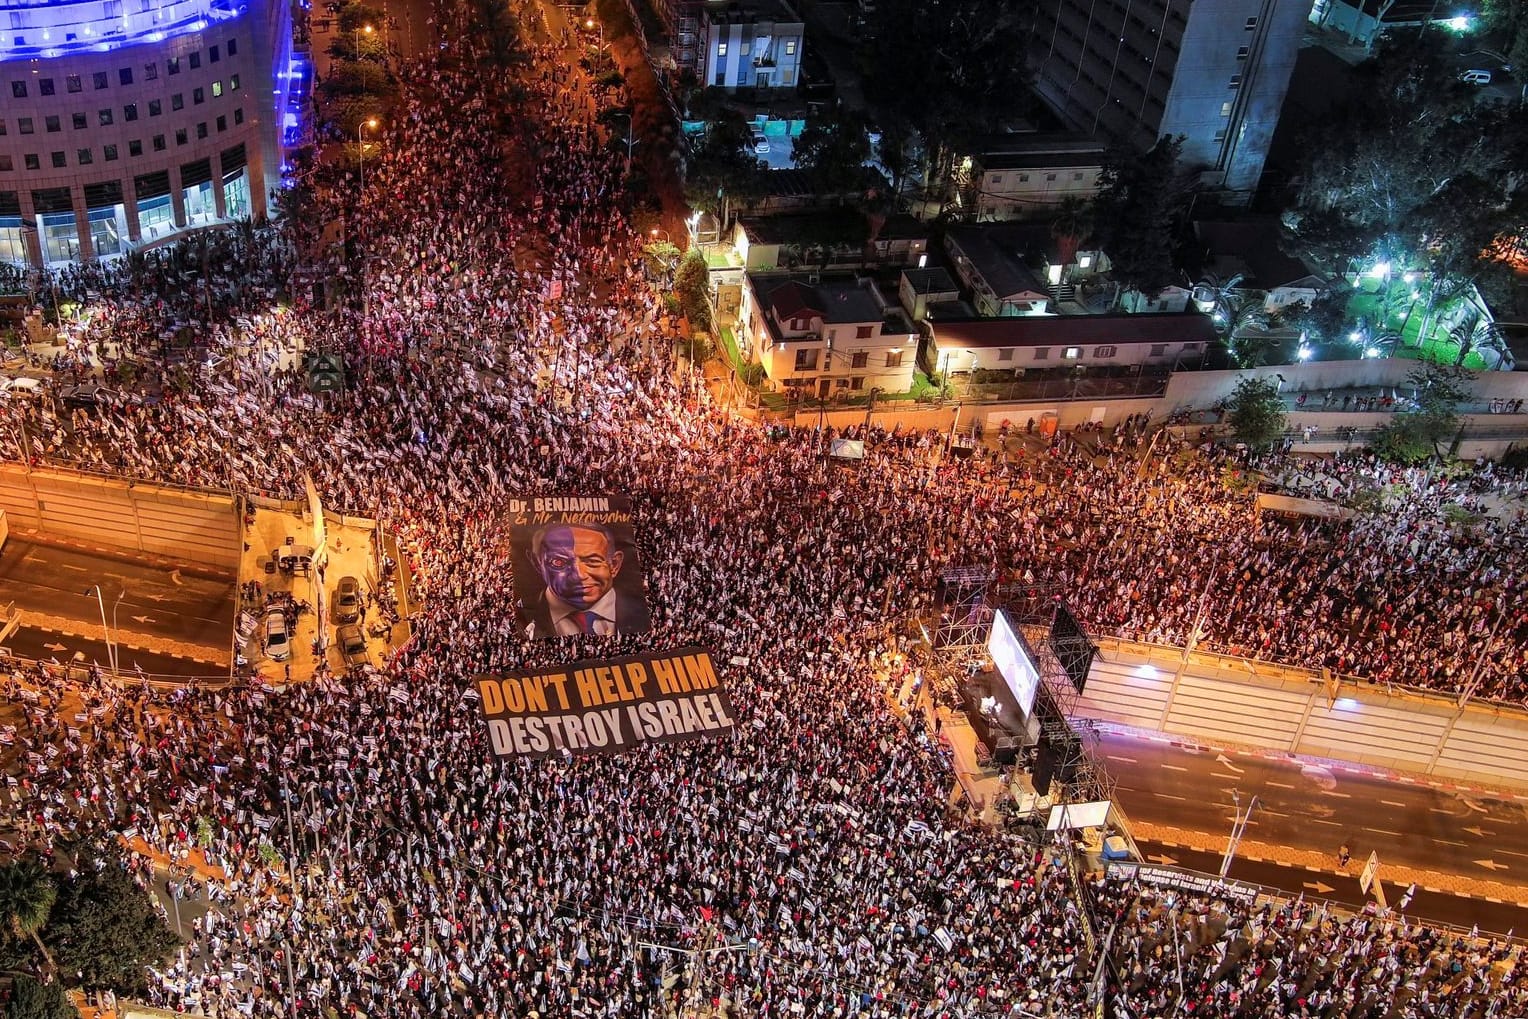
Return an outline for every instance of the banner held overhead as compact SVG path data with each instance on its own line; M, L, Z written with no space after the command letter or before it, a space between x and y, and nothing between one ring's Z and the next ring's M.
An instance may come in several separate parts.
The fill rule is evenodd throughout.
M735 724L730 698L715 669L709 650L688 646L673 652L577 662L557 670L478 677L478 691L495 755L541 757L559 751L577 754L614 754L646 742L676 742L731 732Z

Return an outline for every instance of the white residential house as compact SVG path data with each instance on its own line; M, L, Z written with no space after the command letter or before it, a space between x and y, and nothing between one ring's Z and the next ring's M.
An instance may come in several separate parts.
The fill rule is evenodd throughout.
M762 364L769 379L780 389L808 399L826 399L839 394L859 394L876 388L887 394L911 389L919 341L913 326L900 309L887 303L870 279L802 273L748 273L743 290L737 337L743 356Z
M930 346L927 356L935 371L957 376L976 370L1006 370L1027 371L1074 367L1165 367L1197 363L1219 339L1209 317L1196 312L1181 314L1123 314L1014 317L954 321L928 320Z

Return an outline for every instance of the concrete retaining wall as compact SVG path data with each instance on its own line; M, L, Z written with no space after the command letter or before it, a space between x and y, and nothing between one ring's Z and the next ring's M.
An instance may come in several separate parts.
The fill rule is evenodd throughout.
M1404 692L1349 682L1338 685L1333 693L1318 674L1268 663L1194 654L1184 666L1181 650L1103 639L1076 715L1177 735L1209 743L1233 744L1347 761L1454 781L1528 789L1528 712L1512 707L1472 703L1461 710L1452 698Z
M26 471L21 465L4 464L0 466L0 505L12 526L96 546L149 553L184 562L237 569L242 544L240 525L233 500L225 494L199 492L51 470Z

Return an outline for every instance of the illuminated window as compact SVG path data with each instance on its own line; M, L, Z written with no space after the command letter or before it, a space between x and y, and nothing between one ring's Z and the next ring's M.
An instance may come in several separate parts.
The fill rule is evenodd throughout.
M1081 355L1081 348L1077 347L1065 347L1063 354L1063 359L1078 359Z
M885 363L885 367L890 368L896 368L901 366L903 359L903 352L899 350L894 350L886 352Z
M213 98L221 97L223 93L223 83L220 81L214 81L211 85L211 90Z
M795 55L797 46L797 40L791 39L786 41L785 46L785 51L786 55Z
M235 74L230 77L229 87L230 91L236 91L240 89L240 79L239 75Z
M717 49L718 56L726 56L728 44L724 41L718 43L718 51Z
M1229 117L1231 113L1233 105L1232 101L1224 101L1220 111L1220 117Z

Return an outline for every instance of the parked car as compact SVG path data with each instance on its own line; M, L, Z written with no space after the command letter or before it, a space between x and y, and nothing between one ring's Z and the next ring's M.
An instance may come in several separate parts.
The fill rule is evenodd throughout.
M118 393L98 383L91 382L65 388L60 395L63 406L69 409L93 409L116 401Z
M22 398L35 398L41 394L42 384L37 378L23 377L7 378L0 386L0 391L9 397Z
M351 624L340 627L337 632L337 638L344 658L347 664L352 666L371 663L365 638L359 626Z
M1489 85L1493 77L1491 71L1482 69L1469 69L1459 74L1459 80L1466 83L1480 86Z
M263 641L264 650L268 657L276 661L287 661L291 655L290 635L284 613L278 610L268 614L264 622Z
M770 144L766 137L761 133L754 132L751 137L752 149L755 154L764 155L769 154L771 150Z
M306 573L311 568L313 550L310 546L294 545L283 545L272 551L272 558L282 573Z
M348 624L357 622L361 615L360 596L360 586L358 580L351 575L341 579L336 587L332 609L332 619L339 624Z

